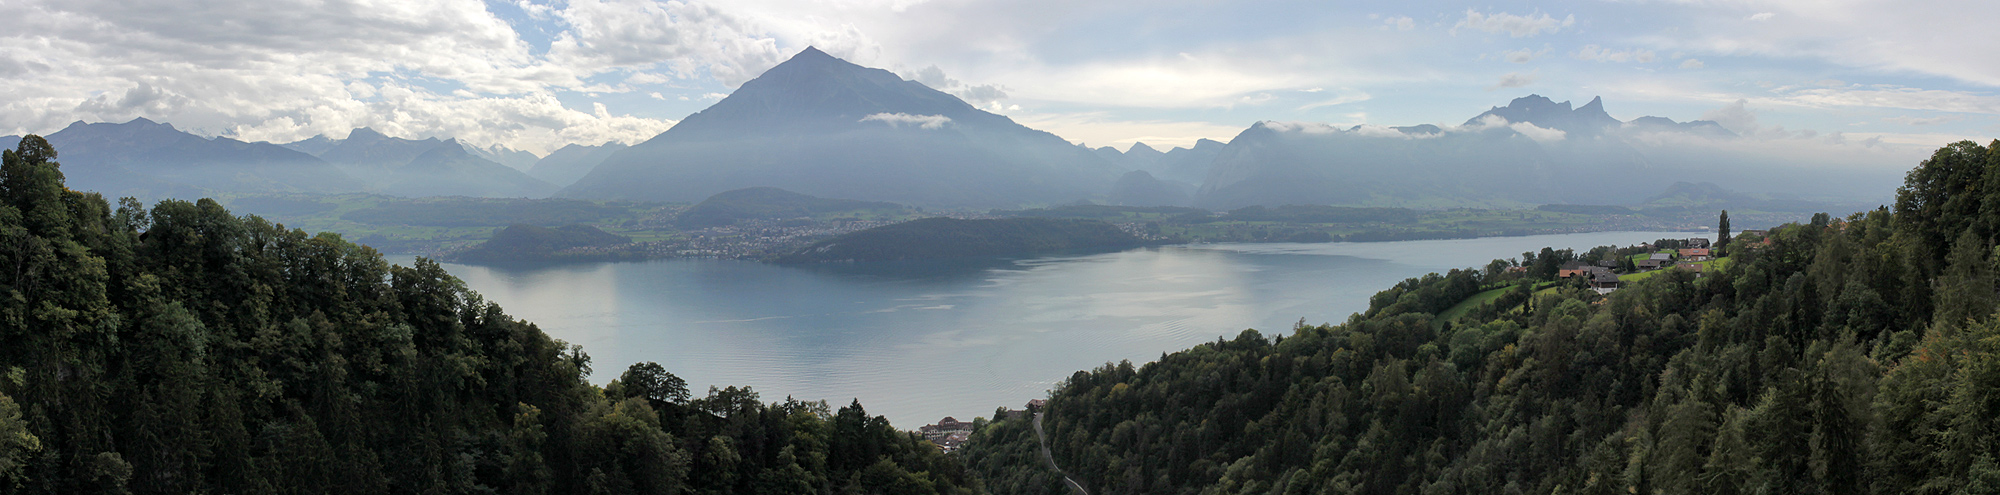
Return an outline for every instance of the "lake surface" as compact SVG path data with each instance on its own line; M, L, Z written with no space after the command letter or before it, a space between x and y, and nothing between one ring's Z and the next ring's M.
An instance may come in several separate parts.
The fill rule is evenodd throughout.
M555 338L582 345L593 359L594 383L609 381L635 362L654 361L686 380L697 397L711 385L753 386L767 402L790 396L841 406L858 397L871 414L886 415L898 428L911 429L944 417L990 416L997 406L1020 407L1074 372L1125 359L1137 364L1253 327L1269 335L1288 332L1296 322L1341 322L1367 307L1367 298L1401 280L1435 271L1475 266L1547 246L1582 250L1599 245L1627 245L1705 233L1615 232L1458 240L1312 244L1205 244L1136 249L1114 253L1033 258L784 266L729 260L673 260L524 267L445 264L444 268L515 317L533 321ZM414 258L400 255L390 261L407 266Z

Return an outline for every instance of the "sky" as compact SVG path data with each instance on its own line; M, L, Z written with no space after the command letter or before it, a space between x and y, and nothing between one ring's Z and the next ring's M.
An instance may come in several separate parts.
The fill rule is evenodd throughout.
M1912 157L1954 140L2000 137L2000 13L2000 1L1636 0L1532 3L1104 0L733 0L724 2L629 0L5 0L0 17L16 21L0 34L0 134L53 133L75 121L119 123L141 116L202 135L282 143L366 126L399 138L454 137L474 146L503 146L544 154L569 143L637 142L649 139L809 45L865 66L885 68L1026 124L1090 146L1187 146L1202 138L1226 141L1257 121L1376 125L1459 124L1489 108L1532 93L1580 105L1599 95L1614 118L1661 116L1680 120L1711 119L1754 140L1802 146L1862 142L1909 149Z

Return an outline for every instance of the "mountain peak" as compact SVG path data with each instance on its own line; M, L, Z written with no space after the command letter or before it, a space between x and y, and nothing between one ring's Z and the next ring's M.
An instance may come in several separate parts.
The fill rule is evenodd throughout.
M367 127L361 127L352 130L346 139L349 140L373 140L386 139L387 136Z

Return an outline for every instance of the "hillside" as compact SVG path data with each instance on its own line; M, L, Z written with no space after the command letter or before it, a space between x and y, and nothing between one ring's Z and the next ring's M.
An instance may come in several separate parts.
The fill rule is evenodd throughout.
M1605 295L1548 279L1566 253L1546 249L1532 260L1498 260L1487 267L1416 277L1374 296L1367 310L1343 323L1293 328L1281 336L1250 330L1141 365L1123 362L1074 373L1054 386L1042 420L1055 461L1093 493L1987 493L2000 481L2000 334L1992 238L2000 229L2000 193L1975 187L2000 178L2000 140L1991 148L1964 141L1940 150L1908 176L1894 206L1838 218L1823 214L1721 247L1729 256L1703 274L1670 268ZM1001 419L975 433L962 453L995 493L1048 493L1055 477L1035 459L1036 439L1026 419Z
M809 48L744 84L727 97L647 141L615 153L556 195L560 197L593 200L615 199L694 203L719 192L767 185L813 196L889 202L928 207L1011 207L1026 203L1070 202L1103 194L1123 170L1053 134L1025 127L1007 118L980 110L954 96L899 77L885 70L862 67Z
M489 240L448 257L448 261L477 263L535 262L565 260L598 260L616 258L612 255L580 249L610 247L631 243L630 237L607 233L589 225L568 225L552 228L523 224L514 224L497 231Z
M898 216L912 212L907 208L893 203L821 198L792 192L772 187L757 187L722 192L710 197L682 212L675 222L682 229L697 229L732 225L743 221L788 219L806 217L841 215L860 217Z
M170 125L139 118L122 124L77 122L46 137L47 141L65 150L66 174L77 187L116 195L154 198L208 191L233 192L341 192L359 190L361 183L330 164L312 156L268 143L248 143L225 137L206 138L182 131ZM0 141L0 146L16 146L19 138Z
M677 494L682 493L979 493L960 463L912 433L898 431L854 402L844 406L794 400L767 403L748 387L712 388L703 396L659 364L593 363L581 347L554 340L530 322L516 320L425 258L408 267L388 265L377 252L330 235L287 230L255 217L235 217L213 200L107 203L101 195L68 189L54 148L31 134L0 165L0 263L18 268L0 279L0 402L0 492L12 494L393 493ZM601 388L586 381L593 369L614 379Z
M1103 221L1028 217L1001 219L964 220L943 217L933 217L859 231L815 243L792 253L775 258L779 263L798 263L844 261L879 261L963 257L1011 256L1071 250L1116 249L1142 245L1139 239Z

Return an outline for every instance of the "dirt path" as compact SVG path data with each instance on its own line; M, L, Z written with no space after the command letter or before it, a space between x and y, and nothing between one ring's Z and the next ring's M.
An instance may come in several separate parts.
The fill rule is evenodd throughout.
M1089 495L1088 491L1079 483L1067 476L1054 461L1042 426L1043 413L1036 412L1033 419L1033 423L1040 445L1042 455L1050 467L1062 475L1067 485L1081 495Z

